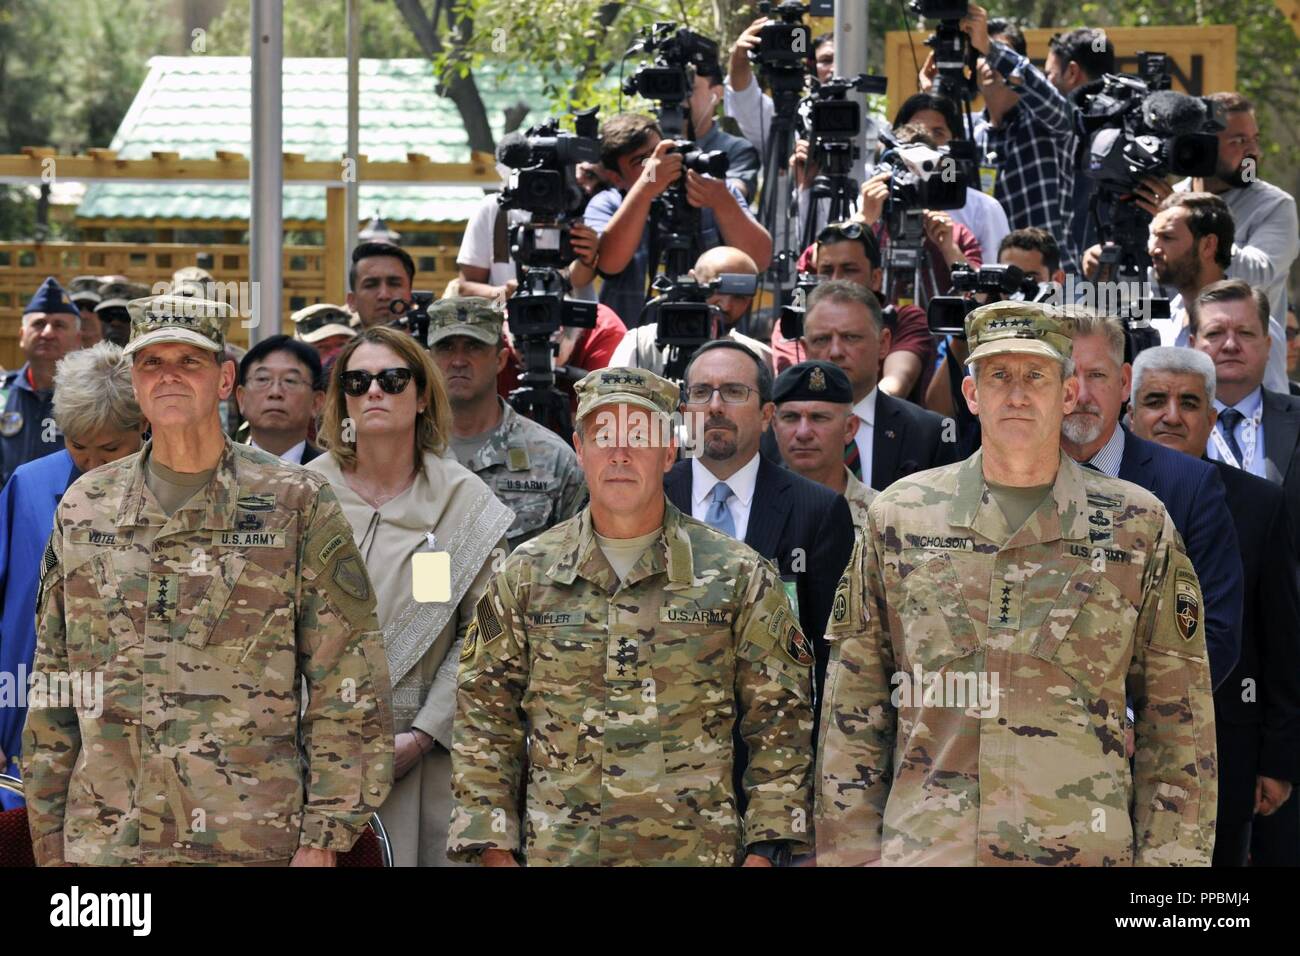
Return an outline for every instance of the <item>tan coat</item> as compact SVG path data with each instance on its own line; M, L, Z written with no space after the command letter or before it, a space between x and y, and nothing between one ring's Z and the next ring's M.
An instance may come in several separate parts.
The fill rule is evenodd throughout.
M437 743L418 765L397 781L379 813L392 841L396 865L447 866L446 846L451 807L449 747L455 706L457 654L447 650L459 646L491 574L509 553L504 536L514 517L481 480L450 458L426 454L413 486L376 511L348 485L334 457L326 453L305 467L324 473L340 501L376 592L377 613L392 676L394 731L397 735L416 728L432 736ZM432 552L449 551L452 603L415 603L412 594L415 557ZM435 535L432 549L426 533Z

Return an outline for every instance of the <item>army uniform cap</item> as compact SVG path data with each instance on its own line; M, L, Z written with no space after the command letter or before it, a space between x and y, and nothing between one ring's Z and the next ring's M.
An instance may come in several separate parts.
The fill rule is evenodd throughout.
M202 299L210 298L209 288L215 283L215 279L208 271L196 266L189 266L176 271L172 277L169 294L185 296Z
M430 345L456 335L462 335L495 346L500 340L504 316L501 311L493 307L491 300L483 297L449 297L431 304L428 310L430 318L429 339Z
M212 352L223 353L225 348L225 331L233 310L229 304L180 295L159 295L132 300L128 305L131 318L131 337L124 351L124 355L130 355L147 346L162 343L179 343L192 345Z
M576 418L579 422L596 407L612 404L624 404L641 408L663 416L671 416L680 404L680 391L677 385L646 369L619 367L610 367L590 372L575 387L578 405Z
M337 335L353 337L357 334L349 325L350 315L346 308L328 303L318 303L299 310L291 314L290 321L295 325L295 338L306 343L312 344Z
M792 401L818 401L853 405L852 387L845 373L837 366L830 362L822 360L808 360L786 368L776 379L773 388L772 400L777 405Z
M79 305L84 304L94 306L101 301L100 291L101 281L97 276L84 275L75 277L70 281L68 288L72 301Z
M1070 357L1076 325L1073 310L1067 307L1018 301L1002 301L978 307L965 318L965 332L970 351L967 361L973 362L993 355L1011 353L1040 355L1063 362Z
M54 314L63 313L80 317L80 311L66 290L51 276L44 281L23 310L23 315L34 313Z
M150 288L141 284L129 282L113 281L101 285L99 292L101 300L95 308L96 313L112 308L127 308L131 301L150 296Z

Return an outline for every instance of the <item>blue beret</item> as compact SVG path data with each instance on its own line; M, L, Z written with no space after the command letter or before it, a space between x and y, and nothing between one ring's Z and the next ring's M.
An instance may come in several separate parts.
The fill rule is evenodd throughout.
M47 314L64 313L80 317L80 311L78 307L72 300L68 292L51 276L46 279L24 309L23 315L34 313L43 313Z

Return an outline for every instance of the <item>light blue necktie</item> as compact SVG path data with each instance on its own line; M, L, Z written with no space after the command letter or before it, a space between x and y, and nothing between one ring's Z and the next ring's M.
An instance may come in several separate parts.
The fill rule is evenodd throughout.
M733 494L726 482L719 482L713 488L711 494L711 502L705 516L705 522L714 528L730 536L735 538L735 525L731 514L725 503Z

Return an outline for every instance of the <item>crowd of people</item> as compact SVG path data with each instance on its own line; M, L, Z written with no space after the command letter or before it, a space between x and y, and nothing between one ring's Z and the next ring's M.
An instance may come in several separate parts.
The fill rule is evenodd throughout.
M1023 301L973 302L961 335L932 333L924 305L949 289L953 268L998 261L1041 283L1082 289L1104 255L1091 207L1080 90L1116 68L1105 33L1085 28L1054 38L1044 71L1029 61L1020 28L973 5L964 21L985 106L972 128L984 174L958 210L924 210L921 285L892 299L883 284L890 172L868 177L848 220L820 222L808 141L762 181L773 103L748 63L765 18L739 37L726 64L698 64L686 106L696 144L728 154L725 178L690 170L651 114L614 114L601 127L600 162L579 167L586 210L567 230L575 259L562 271L575 297L596 301L594 328L560 328L550 345L575 424L561 435L510 403L525 362L505 315L522 273L506 236L527 217L486 195L466 228L455 280L429 308L428 345L394 324L417 288L415 260L396 244L365 241L352 254L347 301L294 312L293 330L237 351L225 338L231 314L203 270L181 269L161 295L117 277L46 280L24 310L20 344L27 363L4 378L0 444L0 671L34 687L62 675L100 674L102 693L93 703L44 690L0 705L0 768L22 779L39 863L333 863L377 812L401 865L1133 864L1300 864L1300 506L1300 331L1286 286L1300 243L1294 198L1257 176L1262 149L1252 103L1233 90L1210 94L1222 117L1216 173L1172 183L1148 176L1128 200L1149 216L1150 290L1170 299L1170 316L1150 320L1159 343L1135 350L1131 324L1104 309ZM691 349L675 381L647 291L656 261L652 209L674 183L699 214L691 279L762 275L783 251L816 283L790 339L755 294L711 291L712 340ZM932 59L890 125L898 142L941 146L967 134L958 105L937 92ZM755 212L764 189L789 189L808 247L781 251ZM816 78L834 76L834 46L814 41Z

